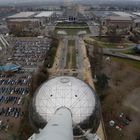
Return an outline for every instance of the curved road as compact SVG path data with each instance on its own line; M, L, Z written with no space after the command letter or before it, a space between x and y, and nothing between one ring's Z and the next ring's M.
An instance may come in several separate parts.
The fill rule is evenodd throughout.
M137 46L129 46L131 47L123 48L105 48L102 50L115 51L123 51L133 49Z

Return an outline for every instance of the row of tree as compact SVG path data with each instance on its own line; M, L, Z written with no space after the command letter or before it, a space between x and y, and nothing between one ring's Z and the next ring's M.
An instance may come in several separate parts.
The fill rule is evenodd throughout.
M96 41L93 46L94 50L93 48L93 53L91 56L88 50L88 56L90 61L92 73L92 77L96 80L95 87L96 85L96 91L97 91L99 96L101 100L106 96L104 91L106 87L107 89L108 85L108 81L109 79L103 72L102 74L103 64L103 54L102 47L100 47L100 46Z

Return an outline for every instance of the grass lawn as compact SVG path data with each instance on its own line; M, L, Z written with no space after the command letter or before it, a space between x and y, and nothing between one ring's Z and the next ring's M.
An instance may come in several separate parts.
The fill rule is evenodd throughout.
M126 64L139 70L140 70L140 62L138 61L130 60L121 58L113 57L112 58L113 61L121 62Z
M68 50L67 55L66 68L70 68L75 69L76 67L76 55L75 44L75 40L68 40ZM70 66L70 64L71 64L71 65Z
M87 26L56 26L57 29L63 29L61 28L65 29L69 28L70 29L84 29L89 27Z
M76 51L75 46L75 42L74 40L74 44L72 48L72 69L76 69Z
M128 49L130 50L125 50L119 51L120 53L129 54L136 55L136 53L134 49Z
M88 26L87 23L57 23L56 27L57 26L61 26L59 27L66 26L74 26L77 27L75 26L79 27L84 26Z
M99 45L100 46L104 48L116 48L118 44L116 43L112 43L106 40L108 39L104 38L100 38L102 39L100 41L98 37L90 37L89 40L91 39L91 41L85 40L85 42L90 43L88 44L94 45L96 41ZM93 40L93 41L92 42L92 40Z
M55 32L56 33L61 30L63 30L69 35L75 35L80 31L86 31L88 35L90 32L88 25L85 23L59 23L56 25Z
M104 48L118 48L118 46L124 46L122 47L126 48L130 46L133 46L135 44L133 43L128 41L128 42L123 41L127 39L122 39L122 42L118 43L108 42L110 41L106 38L101 38L100 41L98 37L90 37L95 40L96 40L99 45Z
M98 41L99 45L104 48L117 48L117 45L119 44L113 43L109 43L103 42L99 41L101 42Z
M63 30L69 35L78 35L76 34L80 31L86 31L88 35L90 32L90 31L88 27L86 28L65 28L61 27L57 28L56 26L55 31L56 35L58 31L62 31Z
M70 61L70 59L71 55L69 51L69 47L68 49L66 62L66 67L67 69Z
M75 46L75 40L68 40L68 46Z

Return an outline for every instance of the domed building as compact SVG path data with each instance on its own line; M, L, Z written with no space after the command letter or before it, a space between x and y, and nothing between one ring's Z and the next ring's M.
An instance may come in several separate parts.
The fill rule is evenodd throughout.
M42 84L37 90L34 96L30 109L30 117L33 125L37 128L41 128L43 129L46 125L52 118L56 112L58 110L63 107L68 109L71 113L72 123L73 133L74 137L82 137L83 132L81 131L85 131L90 130L91 133L96 133L97 130L100 122L100 104L98 98L95 93L95 92L91 87L81 80L78 79L74 77L66 76L61 76L49 80Z

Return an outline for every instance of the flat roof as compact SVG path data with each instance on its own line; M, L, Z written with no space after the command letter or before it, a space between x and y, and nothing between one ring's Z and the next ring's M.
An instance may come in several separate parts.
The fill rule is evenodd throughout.
M135 18L134 23L140 23L140 19L136 19Z
M49 17L55 12L53 11L44 11L40 13L35 16L36 17Z
M103 17L104 18L108 16L117 16L130 17L136 17L132 14L127 12L117 11L93 11L93 15L94 14L99 17Z
M119 16L128 17L133 17L133 15L129 13L125 12L118 11L116 12L112 12L115 14Z
M25 21L39 21L39 19L11 19L8 21L11 21L22 22Z
M140 16L140 12L133 12L134 15Z
M7 64L4 66L0 66L0 71L16 71L20 68L22 67L20 65L12 64Z
M116 15L116 14L111 11L93 11L93 15L94 14L99 17L104 17Z
M22 12L18 13L8 17L9 18L27 18L32 16L36 14L36 12Z
M117 20L126 21L132 21L131 17L121 16L109 16L105 19L113 20Z

